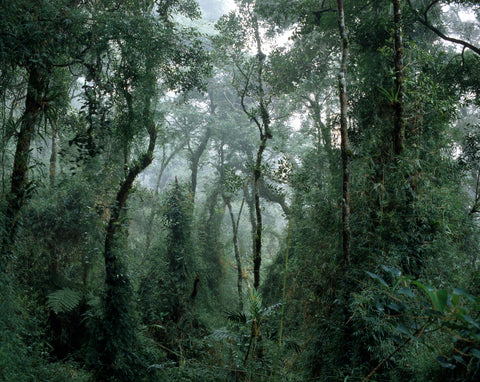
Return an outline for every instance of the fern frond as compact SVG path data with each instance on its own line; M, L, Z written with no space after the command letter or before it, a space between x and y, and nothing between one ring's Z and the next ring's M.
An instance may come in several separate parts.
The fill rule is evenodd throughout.
M209 337L214 341L218 342L226 340L228 341L232 341L236 343L240 342L239 341L239 336L225 328L221 328L216 330L215 330L211 333Z
M284 342L285 347L290 350L294 350L297 354L300 354L302 351L302 345L293 339L286 339Z
M78 291L68 288L64 288L51 293L47 297L47 306L55 312L55 314L72 312L70 311L74 310L78 306L82 298L82 293Z
M269 316L273 313L279 308L283 305L281 304L283 303L279 302L277 303L276 303L263 309L263 315L264 317Z
M248 319L247 315L242 311L225 311L225 312L227 319L233 322L242 323L246 323Z

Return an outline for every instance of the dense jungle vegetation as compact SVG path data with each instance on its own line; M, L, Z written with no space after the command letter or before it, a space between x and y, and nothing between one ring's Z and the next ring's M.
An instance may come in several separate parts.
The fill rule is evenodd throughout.
M480 381L480 258L480 1L467 0L249 0L121 0L1 0L0 17L0 381L406 381Z

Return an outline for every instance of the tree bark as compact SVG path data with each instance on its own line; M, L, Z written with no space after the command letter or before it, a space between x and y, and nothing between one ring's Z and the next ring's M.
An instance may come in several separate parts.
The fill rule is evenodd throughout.
M191 188L192 198L195 202L195 197L197 185L198 172L199 164L200 159L206 148L212 132L211 126L207 126L205 133L202 138L198 147L194 150L190 149L191 161ZM213 95L211 91L209 91L209 102L210 100L209 111L210 115L214 115L216 110L216 106L214 102Z
M251 228L251 233L253 239L255 237L256 229L255 203L254 201L253 190L252 191L251 193L249 190L249 186L245 186L243 190L244 196L246 202L248 207L249 217ZM252 257L255 252L255 240L252 239ZM252 187L253 188L253 184Z
M235 220L230 199L226 197L223 197L224 201L227 206L231 220L232 226L233 238L234 252L236 261L237 269L237 289L239 301L239 311L243 311L243 298L242 285L243 273L239 247L238 238L238 224L245 200L243 198L237 220Z
M340 105L341 153L343 181L342 182L342 196L343 200L342 207L342 239L343 261L345 269L349 268L351 260L350 247L351 236L350 227L350 162L351 152L349 144L347 115L348 111L347 98L346 75L349 50L349 45L345 25L343 0L337 0L338 10L338 22L342 45L342 55L340 68L338 78Z
M211 130L209 126L205 132L205 133L200 142L199 146L194 150L190 151L191 158L191 162L190 166L191 170L191 189L192 199L195 200L196 188L197 186L198 170L200 159L207 146L209 140L210 138Z
M116 257L113 250L113 244L114 236L118 229L118 224L121 212L125 204L134 181L137 175L147 167L152 162L156 139L156 129L152 122L152 125L149 129L149 133L150 139L148 149L128 171L126 176L117 194L115 204L112 209L111 216L106 230L105 249L105 255L106 275L107 285L111 278L117 276L112 274L109 271L111 263L116 261Z
M394 35L395 65L395 89L394 106L395 113L394 130L394 151L395 155L400 155L404 150L405 129L404 108L404 69L403 60L404 52L403 37L401 0L393 0L394 16Z
M7 197L7 205L5 215L5 233L2 243L2 255L7 255L10 251L10 247L14 240L17 228L18 220L18 215L28 196L28 187L27 178L29 166L29 161L30 147L35 131L35 127L44 108L43 98L47 82L47 77L45 69L32 65L29 69L29 74L27 92L24 112L21 118L20 130L17 137L17 141L11 178L11 187L9 195Z
M260 142L257 153L254 170L254 196L256 223L256 230L254 240L254 254L253 258L254 268L254 280L253 287L258 290L260 283L260 272L262 257L262 236L263 226L260 201L260 190L261 170L263 155L268 139L272 138L270 127L270 116L267 107L265 97L265 92L263 80L263 70L266 56L262 50L258 21L257 17L253 14L252 19L254 28L254 32L257 48L257 56L258 63L257 78L258 86L259 118L255 117L254 120L259 128L260 134ZM245 111L245 106L242 100L242 104Z
M256 221L254 243L254 252L253 259L254 271L253 269L254 277L254 281L253 285L255 289L258 289L260 282L260 272L262 256L262 237L263 225L260 201L260 189L261 169L263 153L266 147L267 136L263 135L261 139L257 153L254 171L254 194L255 216Z
M111 216L106 230L105 249L106 282L108 286L110 280L116 276L110 271L112 263L116 262L116 256L113 250L113 246L114 236L118 229L118 224L121 212L125 204L134 181L137 175L147 167L151 163L153 156L153 152L155 144L156 132L150 132L150 141L148 150L133 167L129 169L127 174L117 194L115 204L112 209Z
M348 324L351 313L349 302L352 291L352 287L350 279L351 259L351 241L350 218L350 167L351 153L349 145L347 112L348 114L346 75L349 50L349 43L345 24L345 20L343 0L337 0L339 33L341 38L341 60L338 78L340 109L341 152L342 170L342 257L343 279L341 282L343 289L340 293L342 301L342 309L341 313L343 317L342 334L342 359L337 360L342 363L350 361L353 346L352 339L352 331Z
M106 231L104 250L105 272L105 284L106 288L103 302L104 310L102 339L100 341L100 360L103 366L99 380L115 375L115 365L117 357L128 347L133 346L135 335L132 323L132 317L129 311L129 305L132 299L131 285L123 264L116 251L115 245L116 234L120 225L120 217L136 176L152 162L156 138L156 127L153 123L148 127L150 139L147 152L140 156L135 164L128 170L117 194Z
M57 150L57 129L56 122L55 124L52 128L51 149L50 161L49 175L50 185L52 188L55 184L56 172Z

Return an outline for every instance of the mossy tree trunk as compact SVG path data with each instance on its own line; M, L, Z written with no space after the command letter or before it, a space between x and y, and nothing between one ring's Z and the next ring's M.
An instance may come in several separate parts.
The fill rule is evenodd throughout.
M152 162L156 139L156 127L152 122L148 129L150 138L149 145L147 150L128 171L117 193L106 231L104 250L105 272L105 283L106 289L103 302L104 313L103 320L103 339L100 346L100 355L102 367L100 374L100 379L105 378L119 377L124 372L116 366L122 363L118 361L126 358L126 352L131 351L135 343L135 328L131 310L133 294L132 288L123 262L119 255L118 249L116 245L118 231L121 226L121 214L133 185L135 178Z
M262 237L263 225L260 200L260 185L262 174L262 169L263 155L266 148L268 139L272 138L270 126L270 115L267 107L268 103L266 98L264 82L264 69L266 56L262 49L262 44L260 34L260 29L257 17L253 14L251 19L257 51L256 57L257 61L256 82L256 96L258 104L258 109L256 115L249 110L245 102L247 91L250 86L251 78L247 78L244 90L241 95L241 104L245 113L258 127L260 138L260 142L257 151L253 169L253 195L255 210L255 229L253 253L253 272L254 278L253 287L258 290L260 283L260 272L262 257Z
M6 263L5 258L11 250L11 246L14 240L17 228L18 220L18 215L28 196L29 189L28 177L30 149L31 143L35 133L35 128L42 113L45 108L44 94L47 87L48 77L46 69L36 65L31 64L28 69L28 77L27 92L25 100L25 108L21 118L20 129L17 136L17 141L11 178L11 185L10 192L7 197L7 205L5 215L5 231L2 243L2 263L4 268Z

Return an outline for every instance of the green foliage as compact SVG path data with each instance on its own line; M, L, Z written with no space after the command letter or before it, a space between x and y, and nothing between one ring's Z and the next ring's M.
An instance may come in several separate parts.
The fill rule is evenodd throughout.
M80 292L73 290L69 288L64 288L51 293L47 295L47 306L54 311L55 314L72 312L70 311L74 310L78 306L83 296Z
M430 357L426 356L424 361L432 364L436 361L443 369L444 378L453 381L474 380L480 371L480 323L478 319L478 312L480 300L477 296L472 295L462 288L444 289L439 289L404 275L398 270L394 268L382 267L386 273L388 282L382 277L375 273L368 273L380 288L370 297L365 308L371 311L370 315L376 315L378 320L382 320L394 349L413 346L422 348ZM401 367L405 366L392 363L388 368ZM405 363L414 362L405 354L406 359ZM423 377L428 379L428 374Z
M115 276L106 286L106 290L102 300L102 315L96 318L97 322L94 322L89 352L87 358L89 366L95 370L96 377L101 380L122 381L129 381L138 376L142 377L145 372L145 368L137 340L137 329L138 325L133 298L133 291L125 267L118 259L109 265L114 268L109 271ZM114 251L121 251L118 247Z
M13 291L6 276L2 273L0 276L0 335L2 339L0 342L0 379L4 381L13 380L20 380L28 378L29 369L29 365L27 356L28 352L27 347L23 342L21 336L23 331L21 318L17 313L19 305L13 296Z
M243 378L248 381L257 380L269 380L273 378L274 370L274 362L276 355L278 339L278 316L281 304L277 303L269 306L263 306L261 294L250 288L247 303L247 311L233 311L228 310L224 312L228 322L227 326L213 331L209 338L214 343L224 344L224 351L222 358L225 365L224 370L226 380L238 378ZM299 345L291 339L283 342L283 349L298 349Z
M188 268L192 260L191 222L192 216L192 203L186 186L175 182L174 186L166 196L163 215L164 223L167 229L167 258L168 268L172 279L171 282L176 295L185 293L186 287L186 279L188 272Z

